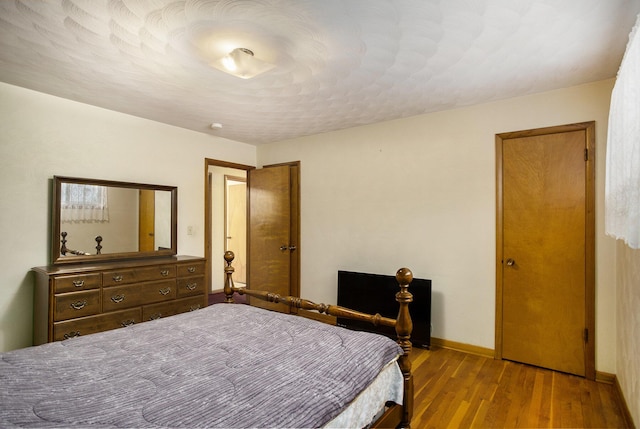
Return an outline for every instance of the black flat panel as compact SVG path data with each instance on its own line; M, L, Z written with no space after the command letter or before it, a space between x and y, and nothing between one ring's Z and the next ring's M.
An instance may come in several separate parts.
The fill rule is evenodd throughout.
M378 313L385 317L396 319L400 305L395 299L396 294L400 289L394 276L344 271L338 271L338 305L360 311L372 314ZM412 344L419 347L430 348L431 280L414 278L408 290L413 294L413 302L408 306L413 322L413 331L411 335ZM369 323L340 318L337 319L338 325L351 329L379 333L396 339L396 334L394 328L388 327L376 327Z

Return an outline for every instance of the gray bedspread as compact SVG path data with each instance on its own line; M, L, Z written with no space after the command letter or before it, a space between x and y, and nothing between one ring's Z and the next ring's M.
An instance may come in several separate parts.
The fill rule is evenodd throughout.
M393 341L383 336L347 330L300 317L281 314L243 305L217 304L201 310L111 331L0 354L0 427L172 428L237 427L320 427L338 414L401 350Z

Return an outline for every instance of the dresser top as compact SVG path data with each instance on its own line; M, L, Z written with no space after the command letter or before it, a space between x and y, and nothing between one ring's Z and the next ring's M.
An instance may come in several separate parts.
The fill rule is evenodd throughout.
M58 265L51 265L31 268L34 272L48 275L60 275L89 272L117 269L130 268L177 263L204 262L205 258L201 257L184 255L177 255L175 256L157 257L153 258L135 259L112 261L103 261L101 262Z

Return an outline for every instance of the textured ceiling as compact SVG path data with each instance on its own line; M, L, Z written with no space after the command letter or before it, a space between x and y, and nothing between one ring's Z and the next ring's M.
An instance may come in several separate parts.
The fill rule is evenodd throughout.
M575 85L615 77L640 6L639 0L204 0L0 0L0 81L125 113L255 145ZM277 65L271 71L249 80L238 79L211 67L210 63L236 46L252 49L256 57ZM224 125L219 131L209 127L214 121Z

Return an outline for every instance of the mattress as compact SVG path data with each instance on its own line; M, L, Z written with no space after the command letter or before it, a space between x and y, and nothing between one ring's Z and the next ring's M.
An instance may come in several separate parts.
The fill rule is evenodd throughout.
M218 304L196 311L106 332L0 354L0 427L184 428L223 427L320 427L327 425L362 426L364 405L365 389L388 375L389 380L374 393L375 401L401 400L402 378L394 361L402 351L394 341L379 335L348 330L297 316L281 314L245 305ZM341 421L339 415L350 408L358 423Z

